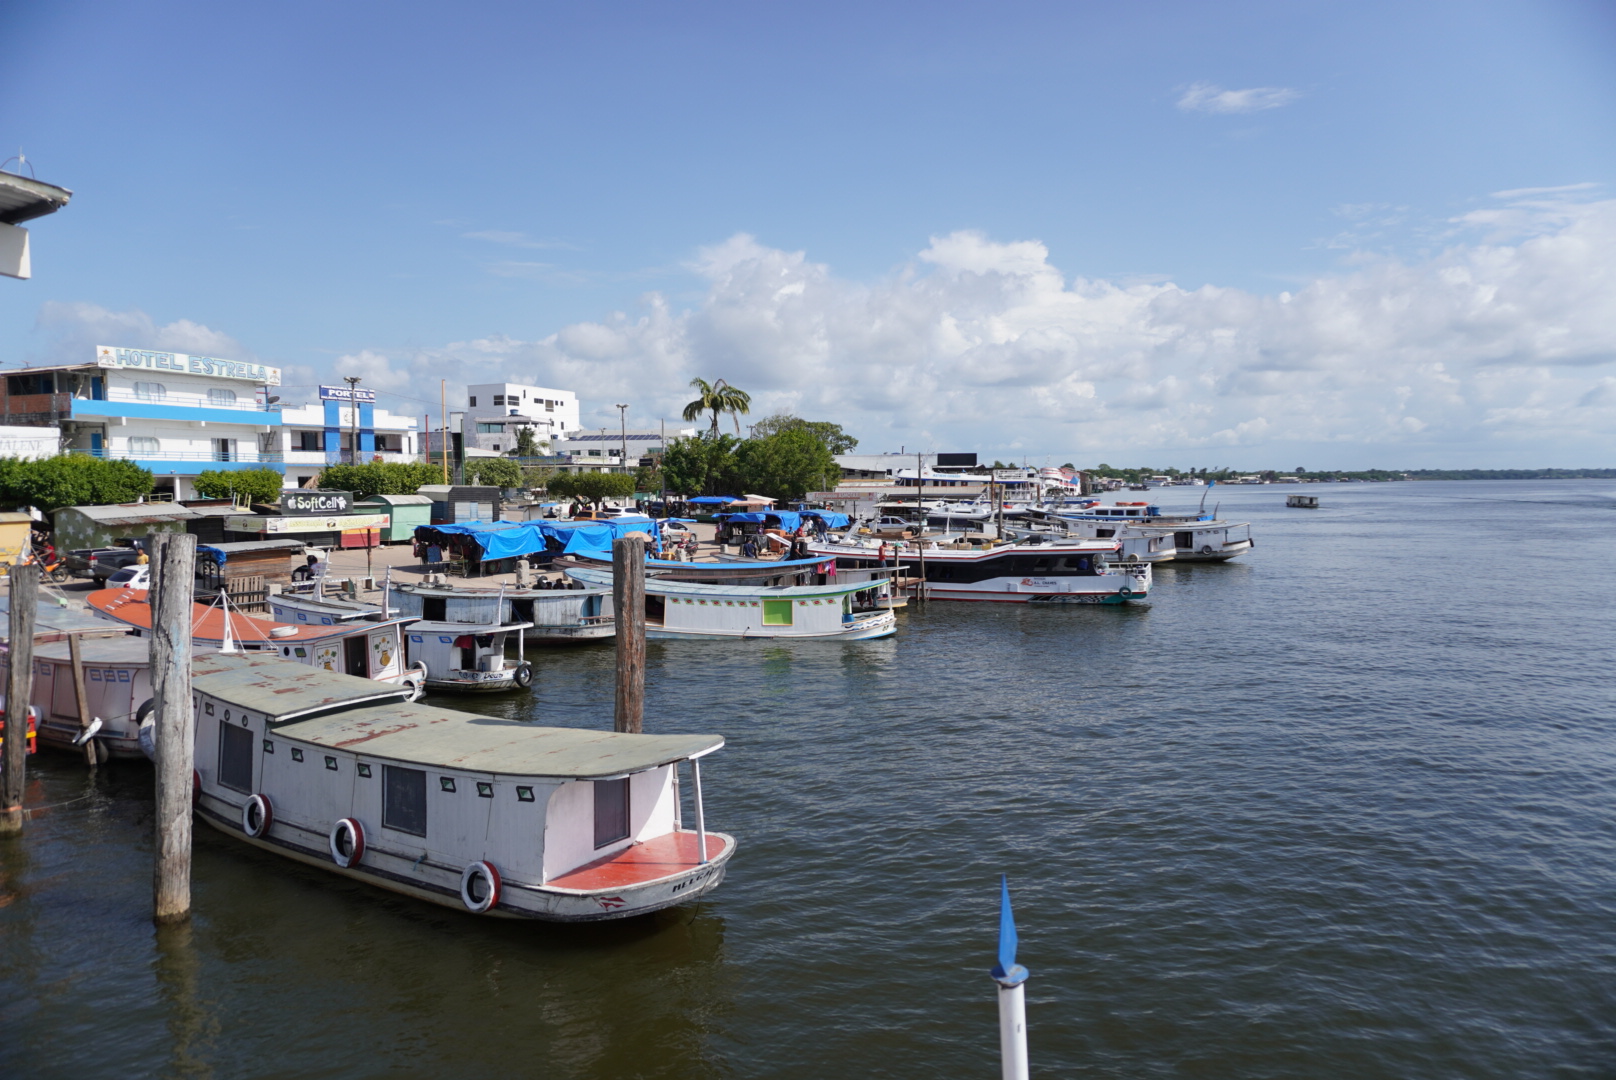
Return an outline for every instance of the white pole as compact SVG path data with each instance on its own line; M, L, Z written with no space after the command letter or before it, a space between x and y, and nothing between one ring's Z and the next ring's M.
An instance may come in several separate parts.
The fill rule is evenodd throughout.
M1026 1031L1024 987L1029 975L1029 971L1015 960L1018 942L1006 877L1001 878L1001 918L998 963L990 973L998 987L998 997L1002 1071L1003 1080L1029 1080L1029 1066Z
M1008 986L1000 982L998 993L998 1000L1002 1069L1003 1080L1028 1080L1029 1070L1025 1017L1024 982Z
M705 828L699 759L691 759L693 796L699 847L699 863L703 864L708 863Z

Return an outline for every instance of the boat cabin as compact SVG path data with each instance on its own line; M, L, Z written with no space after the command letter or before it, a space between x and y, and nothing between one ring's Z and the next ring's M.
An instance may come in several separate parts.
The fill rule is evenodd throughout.
M412 620L405 634L409 661L424 666L426 689L455 692L490 692L528 688L532 685L533 667L525 658L522 638L519 632L531 627L530 623L494 623L481 625L459 622ZM518 633L518 654L514 662L506 656L507 640L512 633Z

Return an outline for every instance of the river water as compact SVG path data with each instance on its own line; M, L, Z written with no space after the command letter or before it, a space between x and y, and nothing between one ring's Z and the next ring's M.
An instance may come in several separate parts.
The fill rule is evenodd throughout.
M0 1061L6 1077L920 1077L997 1075L994 957L999 872L1010 874L1020 930L1035 1077L1616 1077L1616 565L1616 484L1571 482L1320 485L1321 510L1285 510L1283 487L1216 489L1224 515L1253 521L1259 547L1234 565L1159 568L1149 607L1052 609L941 603L904 615L896 638L871 643L651 643L647 730L722 732L729 744L703 768L709 824L741 839L727 882L704 903L645 919L582 928L485 920L407 900L246 849L199 825L192 924L159 934L150 926L150 770L117 763L92 783L72 759L43 753L31 761L30 804L70 803L29 822L24 840L0 847ZM610 727L612 654L610 647L540 654L536 693L456 705L560 725ZM1152 493L1187 508L1199 493Z

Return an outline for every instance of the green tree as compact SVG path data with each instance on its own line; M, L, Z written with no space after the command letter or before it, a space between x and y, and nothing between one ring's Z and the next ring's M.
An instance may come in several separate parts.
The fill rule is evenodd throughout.
M515 462L505 458L468 458L464 465L464 475L467 484L480 484L505 488L515 488L521 485L521 469Z
M741 442L727 434L709 437L691 437L672 440L663 456L662 468L669 490L686 496L704 494L739 494L739 492L718 492L715 487L726 482L732 472L735 449Z
M833 455L850 453L858 444L858 440L847 434L838 423L809 421L790 414L781 413L766 417L753 426L754 438L764 438L789 430L805 430L815 434Z
M732 480L741 490L736 494L757 493L781 500L799 499L808 491L818 489L841 474L828 448L814 431L794 427L765 438L743 441L735 451Z
M635 490L644 492L661 491L661 470L654 466L641 466L636 469L634 474L635 484Z
M620 473L583 472L572 474L561 474L552 478L548 487L550 494L563 498L582 499L597 507L607 499L619 499L633 496L635 489L635 478L631 474Z
M101 505L130 502L150 493L153 488L153 474L130 461L98 458L83 454L67 454L40 460L25 460L17 458L0 458L0 504L19 507L33 506L43 510L54 510L64 506Z
M413 494L423 485L442 483L442 468L436 464L394 462L326 466L317 480L320 487L328 490L351 491L357 500L380 494L398 495Z
M511 457L524 458L538 456L541 452L538 441L531 427L523 427L518 429L516 443L510 452Z
M283 486L283 476L271 469L252 469L235 471L217 470L205 470L196 477L194 485L198 493L207 498L238 498L245 495L251 502L272 503L277 501Z
M690 386L698 390L699 396L684 407L682 418L687 421L696 420L705 412L711 412L710 438L717 438L719 433L719 420L722 413L730 413L734 419L737 437L739 433L738 415L749 413L750 398L749 394L730 385L721 378L710 384L699 377L691 381Z

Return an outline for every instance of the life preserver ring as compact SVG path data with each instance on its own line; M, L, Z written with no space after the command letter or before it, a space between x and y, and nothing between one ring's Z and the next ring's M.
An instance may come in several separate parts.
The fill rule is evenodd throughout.
M1133 590L1128 586L1125 585L1120 587L1118 591L1119 595L1124 596L1131 596Z
M134 719L137 725L137 738L143 754L152 762L156 761L154 699L149 698L137 708Z
M1203 545L1200 550L1200 554L1205 555L1211 555L1215 549L1210 545Z
M500 875L493 865L485 861L474 861L464 868L461 881L461 898L466 908L473 913L484 913L498 903L501 887ZM479 889L482 895L478 896L474 893L473 888Z
M252 794L242 806L242 824L244 832L251 838L258 838L267 833L273 821L273 807L268 797L261 794Z
M334 862L340 867L347 868L357 865L361 862L365 851L365 837L363 827L357 820L350 818L342 818L335 823L329 835L329 849Z
M523 661L516 668L513 678L517 687L524 689L530 687L533 681L533 668L530 662Z

